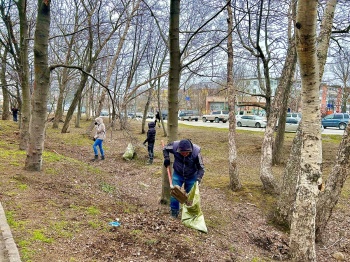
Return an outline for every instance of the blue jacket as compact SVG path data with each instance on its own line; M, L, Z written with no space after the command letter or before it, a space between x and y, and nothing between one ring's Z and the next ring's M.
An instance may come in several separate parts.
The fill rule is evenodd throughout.
M149 144L154 144L155 142L156 131L155 128L155 123L153 122L149 122L148 124L149 130L147 132L147 136L145 142L144 140L144 145L147 141L148 143Z
M183 177L190 178L194 176L200 182L204 174L205 170L204 164L200 152L200 146L191 143L192 148L192 152L186 157L183 156L177 151L180 141L175 141L170 143L163 148L163 154L165 159L170 159L169 155L171 152L174 156L173 168L176 173L183 176Z

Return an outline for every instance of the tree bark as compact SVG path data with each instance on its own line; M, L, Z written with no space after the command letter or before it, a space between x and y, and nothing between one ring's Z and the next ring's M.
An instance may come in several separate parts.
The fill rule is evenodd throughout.
M237 163L237 152L235 136L236 136L236 119L235 115L236 95L236 91L234 87L233 78L233 60L234 56L233 49L233 38L232 34L233 28L233 18L231 4L231 0L227 0L227 9L228 17L227 21L228 25L227 31L228 35L227 42L228 55L227 66L227 84L228 92L229 114L229 132L228 136L229 148L229 172L230 184L229 186L231 190L236 191L241 189L242 185L240 181Z
M180 0L171 0L170 5L170 20L169 35L170 43L169 41L170 53L170 69L169 73L168 94L168 116L167 131L170 142L177 140L178 128L178 92L180 81L180 72L181 68L180 61L179 35L180 4Z
M180 7L180 0L170 0L170 16L169 35L170 43L169 41L170 57L170 65L168 85L168 113L167 126L168 142L171 142L177 140L178 128L178 92L180 81L180 72L181 68L180 61L179 33ZM163 168L162 179L162 190L161 203L169 203L170 195L170 189L169 182L167 178L167 174L165 168ZM162 112L160 112L161 120L162 118Z
M346 180L349 175L350 169L350 124L348 124L346 128L337 154L336 163L331 172L325 184L325 188L323 192L321 192L317 202L316 229L316 241L322 242L324 235L325 229L335 207L338 201L344 184Z
M20 21L20 70L19 74L21 83L22 97L20 120L21 124L20 129L20 134L19 149L26 150L29 139L30 134L29 133L31 114L31 97L29 83L29 73L28 50L28 35L27 8L27 0L19 0L16 4L18 9Z
M297 136L293 141L291 152L286 168L284 178L287 181L283 181L283 184L281 190L282 195L280 197L278 204L277 213L279 217L279 222L285 224L290 225L291 221L292 213L293 208L288 208L289 204L295 201L296 191L295 182L298 178L299 172L296 167L300 167L300 157L296 157L297 153L299 156L301 148L297 148L301 145L302 138L301 136L302 132L297 132L296 135ZM320 70L319 77L320 81L322 76L321 70L323 70L326 59L320 59L320 57L327 57L328 48L331 31L331 26L321 26L321 31L317 41L319 43L317 47L317 52L318 62ZM327 9L329 8L332 10L327 10L324 14L329 14L334 13L335 5L333 4L337 1L331 1L327 2ZM322 20L322 24L332 24L332 22L333 16L325 15ZM292 187L288 189L285 188L289 185ZM324 22L325 19L329 19L327 23ZM316 208L321 208L321 205ZM326 40L328 43L325 43Z
M273 175L272 173L273 155L274 133L277 120L280 115L280 113L283 109L284 98L288 97L290 89L286 87L290 87L294 74L295 70L296 60L296 51L294 42L290 32L291 30L292 24L290 21L289 25L288 44L288 49L286 58L282 72L280 81L276 91L272 106L270 108L268 120L263 140L262 147L262 151L260 163L260 178L264 186L264 190L270 193L278 193L278 189ZM295 4L291 3L291 17L295 17ZM279 126L284 124L280 116L280 121ZM282 128L284 132L284 125Z
M292 219L293 208L296 196L296 188L300 170L300 152L302 143L301 138L301 129L299 125L293 141L291 150L284 173L282 181L282 184L280 188L280 192L277 203L277 209L274 218L277 223L286 227L286 228L290 228L290 224Z
M321 179L322 149L322 145L320 129L319 88L319 71L316 48L316 29L317 7L317 1L299 0L298 4L296 26L296 41L302 84L302 109L303 119L301 123L302 132L301 135L302 142L301 146L300 175L298 181L296 199L292 219L290 235L290 254L293 261L316 261L315 242L315 232L316 200L319 192L318 185Z
M290 42L290 46L288 51L284 69L283 68L281 80L283 87L282 86L283 91L282 100L280 107L280 111L278 123L278 128L274 143L273 150L273 155L272 164L280 164L283 153L282 153L284 142L285 128L288 99L290 95L291 89L297 61L297 56L294 41ZM284 70L286 71L284 76Z
M318 36L317 41L317 54L319 66L319 79L321 80L324 72L324 68L328 54L329 45L332 28L337 0L328 0L326 6L321 25L321 30Z
M7 55L7 51L5 48L4 53L1 57L1 65L0 78L0 82L2 86L3 101L2 108L2 120L8 120L10 117L10 105L9 107L10 101L10 95L6 87L7 86L6 73L6 65Z
M34 42L34 60L35 74L34 89L32 101L32 108L33 108L29 131L30 135L27 151L27 157L25 163L25 169L32 171L40 171L42 166L42 155L44 148L46 115L48 98L50 83L50 71L48 65L48 42L50 26L50 1L44 0L38 0L38 9Z

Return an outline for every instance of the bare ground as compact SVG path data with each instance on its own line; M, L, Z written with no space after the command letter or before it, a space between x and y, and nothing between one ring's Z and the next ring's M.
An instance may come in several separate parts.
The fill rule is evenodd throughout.
M106 161L90 162L93 156L92 143L84 133L84 129L72 129L70 134L60 134L59 130L48 128L45 148L43 172L27 172L23 170L25 153L18 150L18 137L13 131L16 126L11 122L2 122L0 133L1 140L0 167L0 199L4 208L23 261L226 261L267 261L280 260L287 261L288 247L288 233L270 222L276 197L265 194L262 190L258 171L262 135L254 132L241 132L237 134L240 174L244 188L241 192L230 192L227 188L228 181L227 168L227 131L214 129L179 126L179 138L190 138L201 146L207 171L200 187L201 204L208 230L208 235L183 226L180 220L169 219L168 206L160 205L162 161L160 140L163 139L161 129L158 128L155 163L150 166L145 165L147 155L146 151L141 145L145 137L140 131L140 122L130 123L131 132L110 131L104 145L106 153ZM350 217L349 190L350 186L348 181L333 217L325 233L328 237L323 244L317 244L317 262L336 261L333 257L334 253L340 252L350 260ZM324 170L329 171L334 160L338 144L330 136L324 139ZM137 156L135 160L125 161L121 157L130 141L137 145ZM292 136L287 136L285 155L287 158ZM283 170L282 165L274 167L277 180ZM119 221L121 225L117 227L109 226L110 221Z

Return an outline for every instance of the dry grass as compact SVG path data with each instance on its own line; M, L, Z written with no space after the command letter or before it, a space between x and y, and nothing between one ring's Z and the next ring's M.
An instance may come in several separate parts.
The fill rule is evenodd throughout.
M157 141L155 149L155 163L151 166L145 166L148 152L141 146L146 134L141 134L140 122L132 121L129 126L129 131L109 131L105 142L106 160L95 163L90 162L93 156L92 141L83 133L89 123L82 121L83 128L71 128L71 132L64 135L48 126L45 147L43 171L30 173L23 170L26 153L18 150L18 138L15 132L17 127L12 121L2 121L0 131L0 185L1 189L0 196L23 261L169 261L268 261L274 256L280 255L276 246L288 243L288 236L274 227L268 219L268 214L274 209L275 197L264 193L259 178L259 166L262 138L263 134L259 132L237 131L237 139L239 174L244 188L239 192L231 192L228 188L228 137L227 130L179 125L178 139L187 138L201 146L206 168L206 172L201 187L202 206L210 234L205 235L184 227L179 221L169 220L167 207L159 205L162 172L161 129L157 129ZM349 205L350 185L347 181L330 228L328 245L332 244L339 234L349 234L348 221L339 219L346 216L349 221ZM326 175L331 170L340 140L338 136L323 136L324 171ZM332 251L348 252L350 245L348 240L339 242L327 250L318 249L319 261L331 261ZM125 149L130 141L136 146L137 158L126 163L122 158ZM293 135L287 133L284 152L284 161L287 160ZM285 166L273 166L274 175L279 179ZM108 223L118 218L122 225L118 228L111 228Z

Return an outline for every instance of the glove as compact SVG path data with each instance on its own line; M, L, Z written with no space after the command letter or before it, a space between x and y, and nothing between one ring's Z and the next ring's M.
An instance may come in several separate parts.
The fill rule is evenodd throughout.
M167 169L168 166L170 166L170 159L165 159L164 161L164 165Z

